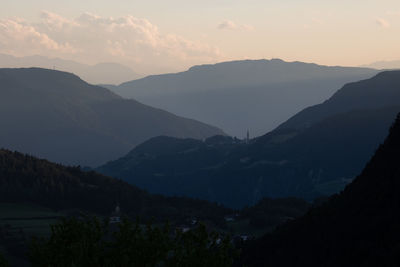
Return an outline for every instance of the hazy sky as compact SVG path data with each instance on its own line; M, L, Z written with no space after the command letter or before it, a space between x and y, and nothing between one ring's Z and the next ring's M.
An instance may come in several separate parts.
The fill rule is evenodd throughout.
M1 0L0 19L0 53L22 56L37 54L72 59L85 63L110 62L119 62L128 65L138 72L151 73L182 70L194 64L209 63L237 59L280 58L291 61L296 60L331 65L363 65L374 61L400 59L400 0L188 0L148 0L144 1L128 0L72 0L66 1L56 0Z

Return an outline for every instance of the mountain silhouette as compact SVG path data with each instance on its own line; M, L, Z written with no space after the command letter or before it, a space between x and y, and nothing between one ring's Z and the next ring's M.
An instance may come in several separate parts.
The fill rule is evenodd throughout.
M126 215L133 219L139 216L143 219L149 220L153 218L163 222L167 220L176 221L193 217L223 221L224 216L233 212L221 206L204 201L185 198L170 198L157 195L152 195L136 187L119 180L93 172L85 172L77 167L68 167L16 152L0 149L0 202L5 203L30 203L57 210L75 210L92 213L104 216L108 216L118 203Z
M400 149L400 117L397 117L396 121L391 128L389 135L383 144L377 150L375 154L358 177L339 194L334 196L320 207L310 210L308 214L281 227L273 234L267 235L246 247L242 255L245 266L386 266L400 266L400 217L398 211L400 207L400 167L398 153Z
M347 84L330 98L321 104L307 108L300 112L278 127L278 129L289 128L301 129L313 124L323 119L336 114L359 109L378 109L390 106L395 106L399 104L400 90L399 91L400 83L399 77L400 75L400 71L386 71L378 74L372 79Z
M152 139L139 146L123 157L100 167L100 172L120 178L154 193L191 196L218 202L231 207L240 207L253 204L263 197L277 198L294 196L312 200L319 196L332 194L340 191L358 175L381 142L383 141L392 122L400 110L400 72L393 71L379 74L370 79L346 85L328 100L321 104L305 109L273 131L250 141L222 138L225 141L211 143L198 141L186 142L186 147L180 147L176 144L184 141L173 139ZM163 153L154 153L156 146L163 149Z
M331 67L299 62L287 62L277 59L270 60L252 60L225 62L212 65L195 66L184 72L172 74L156 75L124 83L116 87L112 85L109 89L124 97L136 99L143 103L166 110L179 115L196 119L219 127L232 136L244 137L248 128L251 136L259 136L270 131L305 107L319 103L330 97L335 91L346 83L368 78L376 74L377 70L362 68L338 67Z
M15 150L45 158L59 163L70 164L77 164L85 166L96 166L125 154L136 145L152 137L162 135L181 137L203 138L224 133L219 129L196 121L179 117L167 112L144 105L134 100L123 99L106 89L88 84L73 74L45 69L32 68L30 69L0 69L0 143L0 147Z
M389 70L400 69L400 60L393 60L391 61L379 61L375 62L365 65L361 66L364 67L378 69L385 70Z
M35 55L37 56L16 57L4 54L0 54L0 68L26 68L35 67L49 69L54 69L74 73L90 84L118 84L129 80L141 78L141 76L128 67L117 63L106 62L90 65L79 63L71 60L67 60L59 58L50 58L43 56Z

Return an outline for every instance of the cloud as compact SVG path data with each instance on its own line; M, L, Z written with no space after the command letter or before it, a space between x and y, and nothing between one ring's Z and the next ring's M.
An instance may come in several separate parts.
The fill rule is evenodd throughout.
M0 52L13 54L17 54L20 52L32 51L32 53L37 53L44 49L50 51L54 51L66 53L74 53L75 49L67 42L63 43L59 43L51 38L45 33L39 31L33 26L21 19L4 19L0 21Z
M249 31L253 31L254 29L254 27L250 25L242 24L241 25L237 24L234 22L230 20L226 20L218 24L217 28L221 30L234 30Z
M21 56L36 54L50 56L65 57L91 63L110 61L129 62L136 66L140 64L154 65L158 64L175 67L196 64L200 62L210 62L219 60L222 56L218 48L204 43L190 40L178 35L161 33L157 26L146 19L137 18L132 16L124 16L115 18L109 17L103 17L89 13L85 13L73 20L47 11L43 11L39 22L33 23L17 18L0 20L0 53L6 53Z
M390 27L390 23L386 20L382 18L377 18L375 21L377 24L378 25L381 27L385 28L389 28Z

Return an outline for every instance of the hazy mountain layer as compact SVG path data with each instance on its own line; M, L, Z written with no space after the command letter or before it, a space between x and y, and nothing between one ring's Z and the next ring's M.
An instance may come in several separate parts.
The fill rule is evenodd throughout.
M330 98L321 104L307 108L300 112L278 127L278 129L290 128L291 129L298 129L305 128L323 119L336 114L353 110L362 109L377 109L389 106L399 105L400 95L400 71L390 71L380 73L372 79L347 84Z
M290 119L279 128L249 143L225 137L208 139L204 142L192 140L182 140L163 138L155 138L139 146L124 157L100 167L99 171L125 180L153 192L171 195L184 195L216 201L232 207L240 207L257 202L262 197L280 197L295 196L310 199L322 195L329 195L339 191L359 173L387 134L388 128L400 110L400 72L386 72L368 80L346 85L327 101L322 104L309 108Z
M23 68L36 67L50 69L54 69L74 73L79 76L88 83L99 84L119 84L126 81L140 78L140 75L136 74L133 70L126 66L116 63L101 63L93 65L82 64L74 61L57 58L50 58L42 56L16 57L8 55L0 54L0 68Z
M298 62L287 62L277 59L271 60L252 60L228 62L211 65L196 66L184 72L173 74L150 76L145 78L124 83L117 87L108 88L124 97L133 98L147 104L167 110L176 114L193 118L218 126L232 136L244 137L248 128L252 136L259 136L271 130L305 107L319 103L330 97L335 91L346 83L372 77L377 71L372 69L360 68L330 67Z
M371 63L372 64L364 65L363 67L379 69L387 69L385 70L394 69L400 69L400 60L395 60L391 61L379 61Z
M96 166L123 155L136 145L154 136L163 135L182 137L202 138L223 133L219 129L196 121L182 118L167 112L144 105L134 100L126 100L106 89L96 86L89 85L73 74L43 69L0 69L0 147L16 150L35 155L57 162L68 164L75 164Z

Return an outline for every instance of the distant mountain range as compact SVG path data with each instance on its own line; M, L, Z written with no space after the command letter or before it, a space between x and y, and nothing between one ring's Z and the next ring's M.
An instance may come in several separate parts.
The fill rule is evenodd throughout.
M190 196L219 202L231 207L240 207L254 203L263 197L281 197L294 196L311 199L321 195L329 195L339 191L359 173L387 134L390 124L400 110L400 71L382 72L370 79L345 85L329 99L321 104L303 110L273 131L265 135L247 142L227 137L215 137L202 141L157 137L138 146L124 157L100 167L98 171L124 180L155 193Z
M144 105L134 100L126 100L106 89L88 84L73 74L57 71L34 68L28 69L0 69L0 147L28 153L57 162L67 164L78 164L86 166L96 166L124 155L136 145L152 137L163 135L179 137L183 138L188 137L201 139L218 134L224 134L219 129L196 121L179 117L167 112Z
M372 68L384 70L388 70L392 69L392 70L396 69L400 69L400 60L395 60L393 61L380 61L374 62L370 64L361 66L363 67Z
M287 62L277 59L270 60L253 60L226 62L213 65L194 66L187 71L179 73L150 76L137 80L124 83L118 86L108 86L109 89L126 98L133 98L146 104L163 109L179 115L196 119L219 127L232 136L245 137L248 128L251 136L258 136L272 130L277 126L305 107L319 103L330 97L335 91L346 83L368 78L376 74L377 70L364 68L334 67L323 66L299 62Z
M358 177L341 193L332 197L328 202L310 211L303 217L293 221L281 227L273 234L267 235L246 247L242 252L242 262L236 266L274 266L278 267L301 266L350 266L400 266L400 217L399 213L400 205L400 160L399 156L400 146L400 117L398 117L383 145L378 148L375 154Z
M38 55L34 56L20 57L15 57L10 55L0 54L0 68L26 68L35 67L48 69L52 69L74 73L79 76L88 83L97 84L119 84L129 80L141 78L141 76L128 67L117 63L100 63L93 65L82 64L71 60L67 60L59 58L50 58Z

